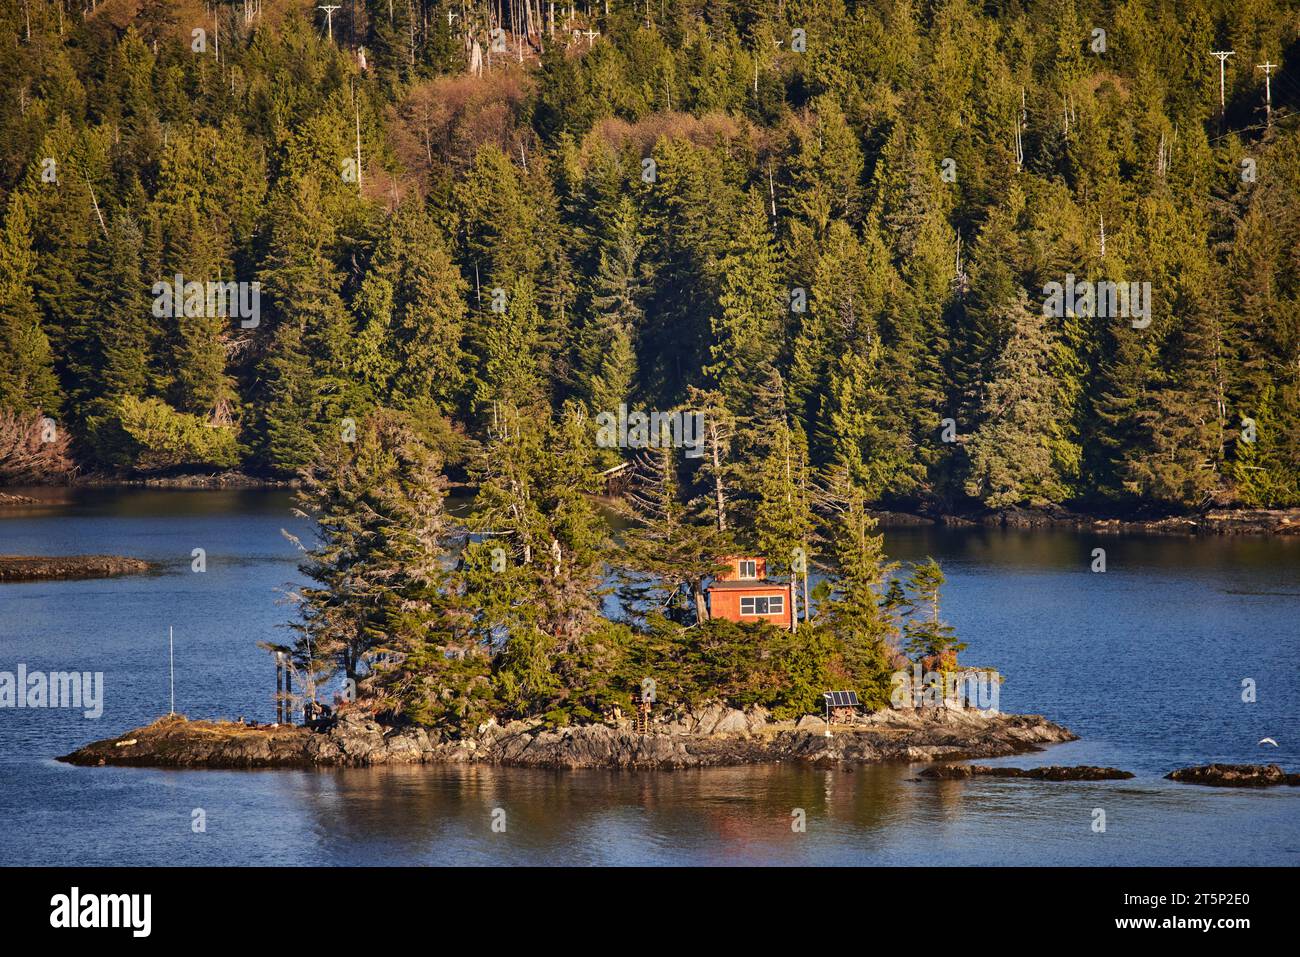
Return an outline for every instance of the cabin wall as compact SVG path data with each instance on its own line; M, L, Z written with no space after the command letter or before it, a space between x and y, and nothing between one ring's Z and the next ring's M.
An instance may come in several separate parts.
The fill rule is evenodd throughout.
M743 623L764 620L788 629L791 627L792 599L789 586L769 585L746 589L709 590L710 616ZM782 595L784 612L777 615L741 615L740 602L742 597L756 597Z
M740 581L739 566L741 561L756 561L756 578L747 580L761 581L767 577L767 564L765 558L756 558L748 556L741 557L728 557L723 560L727 565L727 569L717 577L718 581Z

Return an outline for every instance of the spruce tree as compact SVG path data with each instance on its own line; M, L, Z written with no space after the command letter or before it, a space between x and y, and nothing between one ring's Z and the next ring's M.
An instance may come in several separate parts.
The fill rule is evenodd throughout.
M776 250L771 240L767 217L760 198L752 192L747 200L731 243L718 268L722 277L718 305L719 310L712 322L711 365L704 371L717 385L733 415L746 415L753 383L761 380L778 359L787 310L785 291L781 284Z
M957 663L957 654L966 648L966 644L955 639L953 627L942 621L940 614L940 590L945 581L941 568L932 557L921 563L914 563L906 584L908 599L905 628L906 651L927 666L943 671L953 670Z
M835 575L828 599L824 604L826 624L838 645L842 647L846 666L862 701L869 708L877 709L888 705L894 641L890 619L881 605L881 590L895 567L885 559L883 537L876 532L876 521L868 514L863 493L846 475L832 480L829 496L832 512L829 536Z
M11 199L0 233L0 407L18 413L40 411L57 416L61 400L52 354L34 298L31 284L34 259L31 243L28 203L20 194Z
M755 534L760 551L766 558L770 574L787 574L792 584L792 595L803 594L799 605L790 610L796 621L801 610L805 621L811 617L808 571L811 560L814 520L812 509L812 483L806 443L801 429L794 428L783 418L774 425L775 433L768 453L762 462L758 484L759 500L755 510Z
M641 300L644 294L641 257L644 244L639 235L636 213L630 200L624 197L614 211L609 246L601 249L590 304L590 314L580 336L577 363L580 391L593 415L603 412L617 413L619 406L630 401L637 370L635 341L643 319Z
M966 493L995 509L1018 505L1037 507L1059 503L1068 491L1061 479L1053 449L1062 441L1062 424L1055 401L1057 389L1048 369L1054 337L1046 325L1041 309L1033 308L1022 291L1016 299L1005 303L1000 324L1009 330L1006 343L988 371L988 379L977 415L981 424L965 445L971 468L966 483Z

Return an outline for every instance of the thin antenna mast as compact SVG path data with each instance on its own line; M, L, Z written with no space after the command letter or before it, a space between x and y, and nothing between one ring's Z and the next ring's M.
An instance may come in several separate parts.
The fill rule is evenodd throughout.
M174 675L174 640L173 627L169 625L169 659L170 681L170 715L175 715Z

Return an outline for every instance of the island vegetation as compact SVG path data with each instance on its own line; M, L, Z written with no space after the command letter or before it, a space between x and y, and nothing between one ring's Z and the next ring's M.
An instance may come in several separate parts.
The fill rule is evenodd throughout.
M828 688L854 688L873 709L889 701L889 674L910 660L950 669L962 645L940 615L941 570L931 561L902 570L887 561L871 509L1094 508L1124 514L1184 513L1213 505L1300 506L1300 184L1294 82L1252 68L1296 53L1293 2L1010 0L609 3L544 10L528 0L351 2L323 17L312 2L7 1L0 6L0 451L0 483L52 480L71 474L157 476L229 470L299 482L298 509L313 522L290 654L309 700L343 690L386 719L454 731L524 716L563 726L628 709L648 678L659 702L761 707L780 717L817 711ZM725 555L760 554L798 597L792 629L710 619L701 593ZM698 442L598 442L601 419L631 410L691 416ZM1059 299L1077 287L1126 289L1118 316L1096 297ZM446 497L454 482L474 487L470 514L453 518ZM1213 50L1236 49L1223 102ZM623 511L628 527L613 539L605 508Z
M552 725L606 720L616 712L631 713L650 681L657 704L695 708L717 700L735 708L761 707L780 720L820 711L828 688L854 688L870 710L890 704L892 672L908 663L900 648L936 667L953 667L962 645L938 615L942 572L932 560L898 576L857 488L846 477L823 488L804 466L759 473L770 499L806 503L779 511L756 508L749 521L706 514L711 495L688 501L678 482L686 457L670 446L640 461L631 480L634 490L624 508L631 525L615 539L596 496L595 452L580 405L573 403L541 437L506 421L477 449L471 468L477 491L468 517L447 514L445 466L428 422L396 410L377 412L360 422L356 436L304 471L297 506L315 530L301 567L311 584L293 592L300 613L292 655L301 695L316 701L333 677L343 678L344 701L358 700L385 718L456 730L539 715ZM759 543L796 583L802 579L792 556L812 555L835 575L797 594L798 621L793 629L712 618L694 596L720 568L722 556Z

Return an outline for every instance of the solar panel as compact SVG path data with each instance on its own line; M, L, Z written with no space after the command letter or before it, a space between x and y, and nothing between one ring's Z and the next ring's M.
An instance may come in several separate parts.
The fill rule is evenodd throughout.
M855 691L836 691L834 692L825 692L824 696L832 707L856 707L861 706Z

